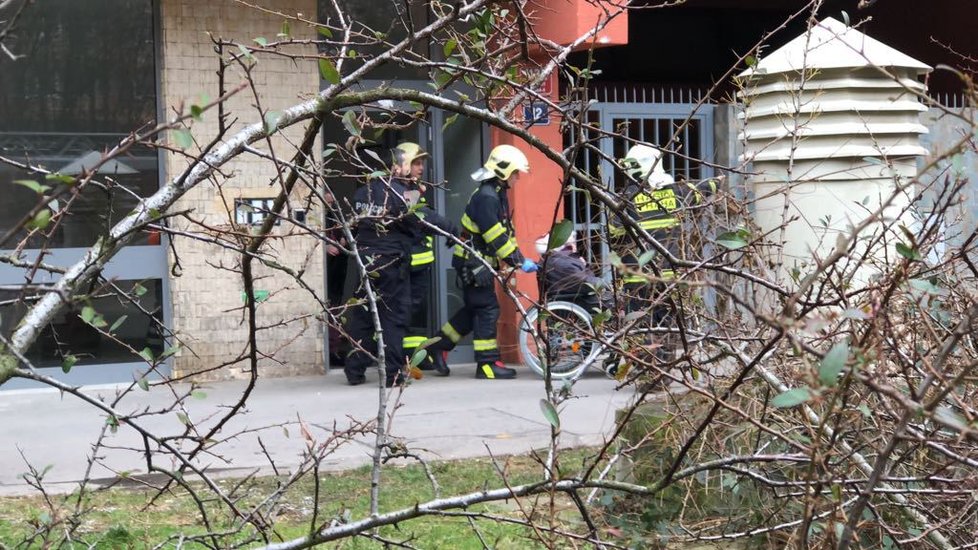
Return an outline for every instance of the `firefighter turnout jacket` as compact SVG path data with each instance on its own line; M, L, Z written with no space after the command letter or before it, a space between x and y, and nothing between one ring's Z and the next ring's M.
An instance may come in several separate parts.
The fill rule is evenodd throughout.
M674 256L680 255L680 236L683 212L687 208L701 204L707 197L717 192L717 180L709 179L697 183L683 182L670 183L653 189L633 183L626 188L625 195L629 200L627 211L628 215L637 222L639 227L647 232ZM610 231L617 250L626 264L633 263L635 254L621 251L628 249L631 244L619 219L615 216L610 223ZM656 266L660 268L662 277L669 278L675 275L671 267L661 262L656 262ZM625 278L625 283L646 282L643 277L629 276Z
M514 236L506 191L495 177L482 182L470 199L461 220L461 224L470 246L476 250L492 267L498 268L500 259L511 266L519 266L525 259L519 250ZM454 250L453 267L460 269L467 263L472 264L469 251L460 245L456 245Z

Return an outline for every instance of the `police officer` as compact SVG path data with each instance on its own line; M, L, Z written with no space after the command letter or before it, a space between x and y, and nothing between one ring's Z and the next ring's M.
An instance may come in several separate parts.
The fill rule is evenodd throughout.
M705 198L717 192L717 181L710 179L697 184L687 183L680 186L664 169L660 150L646 144L635 144L619 163L631 181L624 191L628 201L627 214L674 256L680 256L682 216L684 209L702 203ZM652 326L663 327L671 325L670 307L656 294L665 287L662 283L650 284L650 276L669 281L675 277L673 266L663 260L653 260L646 265L656 267L656 273L641 273L645 267L639 265L632 242L627 236L628 229L621 225L617 218L613 218L610 228L613 246L618 252L626 271L623 281L623 289L626 295L626 311L630 312L639 310L652 305ZM672 351L667 344L661 348L663 358Z
M537 271L536 263L523 257L518 248L513 234L507 192L521 174L529 171L528 159L520 150L510 145L499 145L493 149L483 167L471 176L480 185L468 202L460 224L467 235L467 244L476 251L474 255L460 245L456 245L452 263L461 279L463 291L463 306L440 330L440 341L432 345L432 358L439 368L447 368L447 354L466 334L473 332L473 345L477 364L476 379L510 379L516 377L516 371L502 364L496 338L499 305L495 290L495 272L501 260L528 273Z
M406 334L403 340L403 351L407 357L411 357L415 352L428 338L424 331L429 322L429 293L435 256L433 248L434 236L430 234L420 233L412 245L410 260L410 315ZM419 195L418 204L415 210L424 221L443 229L454 236L458 235L458 228L426 204L425 194L427 189L422 180L424 169L424 160L430 155L417 144L412 142L403 142L393 149L393 172L406 181L410 190L417 191ZM450 371L447 365L429 361L421 364L422 370L434 370L436 376L448 376Z
M408 164L394 165L391 178L375 178L357 190L352 197L357 218L353 233L366 270L366 277L354 296L361 300L367 300L366 285L368 281L373 286L385 347L385 361L386 383L388 387L403 384L405 360L403 340L410 313L410 255L412 246L422 235L435 233L429 226L422 222L417 205L419 192L411 187L411 174L416 173L419 177L425 167L423 157L414 156ZM377 345L375 335L373 317L367 305L361 305L354 308L348 316L346 330L352 342L352 350L343 368L351 386L365 383L365 370L373 360Z

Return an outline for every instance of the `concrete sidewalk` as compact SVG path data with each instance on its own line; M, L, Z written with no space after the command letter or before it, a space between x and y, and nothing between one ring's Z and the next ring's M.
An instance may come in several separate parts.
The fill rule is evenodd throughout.
M410 450L428 458L450 459L521 453L548 445L550 430L539 403L544 396L543 381L522 367L518 380L484 381L472 378L474 369L459 365L449 378L426 377L405 389L391 423L391 435L402 439ZM261 447L262 443L281 472L297 466L307 445L296 422L300 417L318 443L355 422L372 422L377 413L378 389L372 375L364 386L348 387L341 369L324 376L260 380L244 411L221 432L213 455L203 457L198 463L230 475L273 471ZM107 417L91 405L53 390L0 391L0 418L4 419L0 440L0 495L32 492L22 477L28 460L39 470L51 465L44 483L55 491L71 491L86 474L89 454ZM574 398L561 407L561 447L600 444L613 428L615 413L635 396L630 389L615 391L615 382L598 373L589 373L574 385ZM142 440L132 428L124 425L106 439L89 477L103 485L117 479L117 472L146 473L146 462L139 450ZM173 398L170 388L154 388L147 392L136 389L116 407L120 412L161 411L139 422L159 434L177 436L185 429L176 411L164 411ZM206 395L186 401L186 412L200 432L239 398L246 385L242 382L221 382L202 388ZM328 468L347 469L370 463L372 434L345 443L324 461ZM86 389L86 394L110 401L115 397L116 387Z

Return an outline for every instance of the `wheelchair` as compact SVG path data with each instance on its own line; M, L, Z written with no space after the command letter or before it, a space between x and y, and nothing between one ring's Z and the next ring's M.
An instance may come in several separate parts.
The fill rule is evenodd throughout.
M518 344L525 364L543 378L549 373L552 380L573 381L582 376L590 366L603 369L606 362L600 358L606 350L595 333L590 312L598 302L598 298L592 293L583 296L577 291L573 295L559 294L549 297L544 305L531 307L520 324L518 336Z

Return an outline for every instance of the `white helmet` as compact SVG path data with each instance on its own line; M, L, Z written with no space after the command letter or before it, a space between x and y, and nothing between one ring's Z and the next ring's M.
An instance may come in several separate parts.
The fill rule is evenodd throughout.
M636 144L629 149L625 157L621 159L620 164L626 174L638 181L643 181L647 179L654 185L658 183L652 180L662 180L661 175L666 175L661 158L661 151L658 149L645 144ZM656 175L661 176L656 179Z
M504 144L495 147L491 152L483 167L478 170L471 175L472 179L476 181L483 181L495 177L502 181L507 181L514 171L518 170L524 173L529 172L529 165L528 160L524 153L512 145Z
M544 235L535 241L535 247L539 254L543 256L548 250L550 235L549 233ZM571 231L566 242L557 244L554 249L557 250L563 249L574 250L576 249L576 231Z

